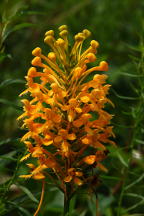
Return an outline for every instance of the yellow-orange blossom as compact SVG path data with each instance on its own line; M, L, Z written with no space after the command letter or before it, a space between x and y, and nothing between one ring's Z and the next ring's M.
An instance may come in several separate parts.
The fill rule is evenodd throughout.
M102 60L98 66L90 68L88 63L95 62L97 49L99 45L97 41L92 40L88 49L82 52L82 45L84 40L90 36L90 32L86 29L74 36L75 41L73 47L70 46L68 40L68 33L67 26L63 25L59 29L60 38L55 39L53 30L46 31L44 42L50 46L51 50L47 56L43 54L41 48L37 47L31 52L35 56L31 63L33 67L29 69L26 77L27 83L27 89L19 95L29 94L28 99L22 99L24 113L17 119L23 119L23 127L27 128L27 133L22 137L21 141L25 143L28 152L21 160L34 158L31 163L26 163L30 169L29 174L20 176L25 178L44 179L48 176L53 179L57 178L62 190L65 191L65 184L76 185L80 186L87 181L86 170L89 168L97 168L105 171L107 169L100 163L106 156L107 143L114 144L109 138L114 135L112 131L112 126L109 125L112 117L109 113L104 110L105 104L111 102L106 96L108 92L110 85L104 83L108 75L102 74L95 74L91 80L87 81L87 76L93 72L108 71L108 63Z

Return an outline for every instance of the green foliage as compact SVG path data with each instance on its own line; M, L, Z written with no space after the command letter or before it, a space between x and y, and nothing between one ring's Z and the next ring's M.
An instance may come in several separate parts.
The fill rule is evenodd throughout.
M51 28L55 29L62 24L67 24L69 28L71 36L84 28L87 28L92 31L92 38L98 40L100 44L98 59L105 59L110 63L109 78L109 83L112 84L110 99L115 103L115 108L109 111L115 115L112 123L116 134L116 138L117 148L109 147L109 156L106 162L109 172L100 174L101 182L100 186L96 190L99 207L97 216L144 216L144 186L143 182L144 178L144 161L143 157L144 151L144 58L144 43L143 39L144 33L143 1L127 0L123 1L119 0L112 1L106 0L65 0L61 1L57 0L50 1L44 0L40 1L36 0L1 0L0 3L0 96L0 125L1 123L0 143L0 216L15 216L24 215L31 216L37 207L40 197L41 185L33 180L24 181L17 176L26 172L25 166L19 161L25 150L19 139L23 133L16 121L22 110L20 101L18 95L25 87L24 77L32 59L31 54L31 50L37 46L44 47L42 39L45 32ZM72 199L70 206L70 216L96 216L96 196L84 188ZM50 181L46 186L44 201L43 206L39 215L62 215L63 207L63 195ZM43 48L47 53L47 47Z

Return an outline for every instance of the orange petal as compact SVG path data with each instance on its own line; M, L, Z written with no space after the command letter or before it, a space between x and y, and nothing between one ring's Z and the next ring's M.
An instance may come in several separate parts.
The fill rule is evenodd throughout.
M53 142L53 140L49 140L45 139L44 140L43 144L46 146L48 146L52 144Z
M76 136L73 132L72 134L68 134L67 139L70 140L75 140L76 138Z
M34 175L33 176L32 178L36 180L44 179L45 178L44 174L40 173L38 173Z
M31 142L27 141L24 141L24 142L26 146L29 150L31 152L32 149L33 151L33 146Z
M20 92L19 96L21 96L29 92L29 89L24 90L21 94Z
M100 163L98 163L97 166L98 167L103 171L106 172L108 172L108 169Z
M70 182L72 180L72 176L70 175L64 178L65 183L66 182Z
M106 157L106 155L104 151L98 150L96 153L96 162L104 160Z
M99 148L105 150L106 148L104 145L97 141L98 142L95 142L93 146L97 148Z
M85 145L90 144L90 140L89 139L85 137L85 138L82 139L82 143L87 144Z
M26 115L27 117L27 113L26 112L24 113L17 118L17 120L19 120L25 117Z
M75 175L80 177L83 176L83 173L78 171L74 173L76 174Z
M65 156L68 156L69 150L69 143L65 141L62 142L61 150L62 148L62 152L66 153Z
M40 165L37 167L32 171L32 175L34 175L41 172L42 170L47 168L48 167L44 164L43 164L41 165Z
M74 173L75 169L76 168L69 168L68 171L68 173Z
M76 106L78 102L77 101L75 98L72 98L69 100L69 104L72 106Z
M30 174L28 175L21 175L18 177L23 178L31 178L33 176Z
M81 110L83 109L79 108L76 107L75 109L77 113L81 113L83 111Z
M34 147L34 152L32 153L32 157L38 157L42 155L43 153L42 149L39 147Z
M56 123L60 123L61 119L61 116L59 115L55 115L53 119L52 120Z
M83 125L83 121L82 123L81 119L77 119L79 120L75 120L73 123L74 126L79 128L80 127Z
M114 103L109 99L107 99L108 103L110 103L114 109L115 106Z
M68 92L62 91L62 97L66 97L67 93Z
M84 103L88 103L90 100L88 96L84 96L79 99Z
M63 105L62 108L63 111L65 111L69 109L69 106L67 105Z
M81 186L83 183L83 181L76 177L74 179L74 183L78 185L79 186Z
M116 148L116 143L114 141L107 139L107 142L115 146Z
M31 131L30 131L26 133L21 139L22 142L26 140L27 139L29 139L31 135Z
M46 159L45 163L48 169L49 168L55 168L57 164L56 163L55 161L49 158L47 159Z
M31 153L30 153L26 155L21 158L20 161L21 162L25 160L30 157Z
M62 141L62 137L61 136L57 136L53 139L55 140L53 141L57 143Z
M51 105L52 107L54 103L54 99L52 98L48 98L45 102Z
M75 116L75 112L72 110L70 110L68 114L68 118L69 122L72 122L73 121Z
M83 118L86 120L90 119L91 117L92 119L92 115L90 113L86 113L82 115L82 119Z
M35 165L31 163L27 163L27 166L32 169L36 168L35 167Z
M88 155L90 156L86 156L83 160L84 162L90 165L93 165L91 164L95 163L96 159L96 156L94 155Z

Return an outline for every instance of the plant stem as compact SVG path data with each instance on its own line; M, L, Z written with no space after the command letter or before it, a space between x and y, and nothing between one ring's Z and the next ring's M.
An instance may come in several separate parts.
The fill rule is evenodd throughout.
M66 186L66 190L64 194L64 211L63 216L68 216L70 203L70 198L71 200L68 186Z
M69 210L70 199L68 198L64 195L64 212L63 216L68 216Z

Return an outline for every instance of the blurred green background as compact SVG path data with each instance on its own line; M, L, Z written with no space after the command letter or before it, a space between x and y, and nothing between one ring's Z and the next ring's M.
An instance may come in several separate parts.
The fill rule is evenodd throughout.
M0 3L0 129L0 214L5 216L32 215L38 204L41 189L41 185L33 180L25 181L17 177L25 169L25 165L19 163L19 159L23 155L25 150L24 146L20 143L19 138L25 133L20 128L16 120L22 111L19 95L25 88L25 77L32 58L31 52L35 47L39 46L46 51L50 50L43 42L44 34L47 30L52 29L56 31L59 26L64 24L68 25L70 37L86 28L92 32L91 38L99 41L100 45L97 56L99 60L106 60L109 64L110 68L108 72L109 77L108 82L112 85L109 98L114 102L115 108L109 110L114 116L112 121L116 138L117 148L109 147L110 152L106 164L109 170L108 174L100 173L101 183L97 191L99 203L99 216L144 216L144 161L143 157L144 151L144 47L144 0L138 0L62 0L64 1L56 0L1 0ZM84 187L73 199L71 203L70 216L96 216L95 195L90 194ZM43 216L50 215L62 215L63 207L63 196L52 184L47 184L44 201L42 208L39 215Z

